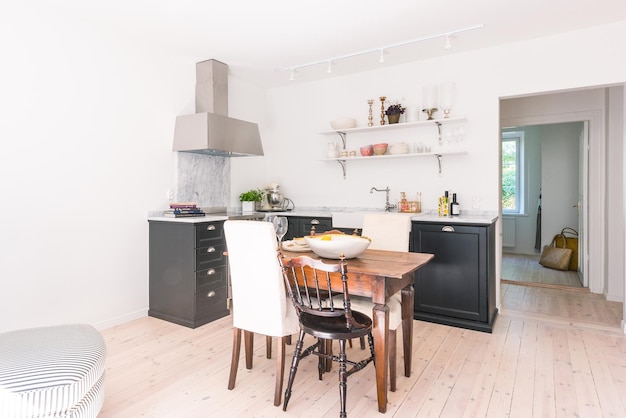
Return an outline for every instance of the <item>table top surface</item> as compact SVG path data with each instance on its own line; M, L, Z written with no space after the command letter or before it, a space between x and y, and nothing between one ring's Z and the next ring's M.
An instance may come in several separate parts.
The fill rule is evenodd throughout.
M378 276L383 276L389 278L402 278L406 275L413 272L431 260L434 256L433 254L409 252L374 250L369 249L357 257L347 260L348 272L362 274ZM304 256L320 259L321 258L312 252L291 252L283 249L283 255L288 258ZM338 260L322 259L329 263L338 262Z

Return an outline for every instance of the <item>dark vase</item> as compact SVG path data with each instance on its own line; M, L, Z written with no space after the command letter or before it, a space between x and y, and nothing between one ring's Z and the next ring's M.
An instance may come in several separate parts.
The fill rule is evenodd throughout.
M400 118L400 114L399 113L397 114L391 114L387 115L389 124L394 124L398 123Z

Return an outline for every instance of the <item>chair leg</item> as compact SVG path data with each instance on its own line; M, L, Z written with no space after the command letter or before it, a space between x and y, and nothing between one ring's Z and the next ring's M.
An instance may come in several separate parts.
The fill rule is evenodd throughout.
M281 337L278 342L277 347L277 361L276 378L275 387L274 402L274 406L279 406L281 403L281 399L283 386L283 382L285 363L285 349L286 345L287 337Z
M305 332L301 330L299 334L299 337L294 350L294 355L291 366L286 390L283 405L283 411L287 411L286 410L289 400L291 396L291 392L293 383L297 370L298 365L302 351L303 345L303 341L305 336Z
M244 330L244 339L245 351L246 365L246 369L251 369L253 364L253 347L254 333L246 330Z
M332 356L333 352L333 349L332 344L333 340L324 340L326 345L325 346L325 354ZM326 372L330 372L332 368L333 359L327 358L325 361L326 366L325 369Z
M390 391L395 393L396 389L396 360L397 356L396 337L396 330L389 330L388 346L389 350L389 371Z
M340 402L340 418L346 418L346 406L347 384L347 378L346 355L346 340L339 340L339 380Z
M270 336L266 336L266 357L267 359L271 359L272 353L272 337Z
M237 372L240 353L241 337L241 329L237 328L233 328L233 343L231 363L229 380L228 385L228 389L231 390L234 388L236 379Z
M360 337L360 347L363 351L365 348L365 341L364 337Z

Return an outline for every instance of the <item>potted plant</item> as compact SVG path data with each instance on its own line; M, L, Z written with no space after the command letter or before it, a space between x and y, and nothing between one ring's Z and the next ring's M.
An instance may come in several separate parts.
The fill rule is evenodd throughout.
M239 199L242 203L242 212L251 212L255 211L257 202L261 202L263 195L262 190L258 189L252 189L248 191L244 192L239 195Z
M406 108L401 105L402 104L397 103L389 105L385 113L387 115L389 124L399 123L398 122L401 114L405 113Z

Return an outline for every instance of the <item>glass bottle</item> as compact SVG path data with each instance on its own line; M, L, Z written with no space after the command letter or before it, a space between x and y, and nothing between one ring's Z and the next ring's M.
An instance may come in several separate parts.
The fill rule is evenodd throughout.
M458 202L457 201L457 197L456 193L453 193L452 198L452 202L450 205L450 216L459 216L460 214L460 206Z
M400 212L407 212L408 210L408 202L406 198L406 194L405 192L401 192L400 206Z

